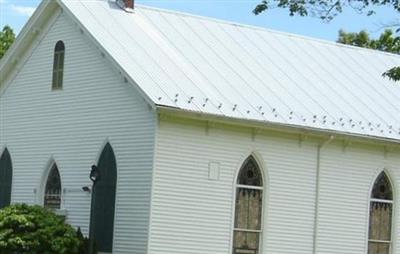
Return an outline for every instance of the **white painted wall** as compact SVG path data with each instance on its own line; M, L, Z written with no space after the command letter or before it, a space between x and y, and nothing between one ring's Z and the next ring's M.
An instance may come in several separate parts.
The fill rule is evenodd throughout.
M393 254L397 254L400 253L400 153L388 153L385 159L385 166L394 186L395 195L394 198L394 202L395 212L394 217L395 219L393 227L394 227L393 231L393 242L394 240Z
M150 200L151 173L153 158L155 123L155 115L129 83L125 83L118 73L93 45L85 34L81 34L78 27L64 14L60 14L45 36L0 99L0 150L7 146L11 154L14 168L12 195L12 203L41 203L42 177L51 160L55 160L60 171L64 193L62 207L67 210L69 222L87 232L89 220L90 195L81 190L82 186L91 184L88 177L91 164L96 164L106 140L110 142L116 155L118 171L115 223L114 253L146 253L147 243ZM54 46L58 40L63 40L66 48L65 59L64 86L62 91L51 91L53 55Z
M52 159L56 161L61 174L64 193L62 206L68 211L68 221L87 232L89 217L90 195L81 191L81 187L90 184L88 177L90 166L96 162L106 141L111 143L117 157L118 175L114 253L230 254L233 215L235 175L246 157L254 152L264 171L266 184L263 235L263 254L312 254L317 160L317 141L307 140L300 145L296 136L264 132L257 134L253 141L251 129L233 128L223 125L214 125L207 131L204 123L188 121L161 120L156 134L155 116L130 84L126 83L87 38L64 14L61 14L10 85L0 98L0 149L8 148L13 160L14 170L12 202L41 203L42 178ZM387 168L396 187L400 184L400 153L391 151L385 153L380 146L352 145L345 148L339 143L333 142L321 150L320 185L316 253L366 253L369 190L379 170ZM51 91L52 62L54 45L60 38L66 44L64 87L63 91ZM220 162L220 180L208 180L208 165L209 161ZM396 243L400 241L398 230L400 224L397 205L395 224ZM152 176L154 140L157 139L154 171ZM149 215L151 219L149 242L147 242ZM399 188L396 188L396 203L400 203ZM396 244L393 254L400 253L400 244ZM150 194L152 199L150 212Z
M219 124L211 125L208 131L205 124L199 121L181 120L167 117L162 119L159 125L156 148L156 157L154 174L149 254L167 253L198 254L204 253L223 254L231 253L231 240L234 198L234 178L244 159L253 152L263 164L266 188L262 253L275 254L313 254L313 241L316 189L317 155L318 140L308 139L299 144L298 135L285 135L267 131L257 134L253 141L251 129L241 128L234 128ZM316 253L348 254L349 253L366 254L367 241L368 201L369 191L377 173L384 168L389 170L395 184L400 184L400 152L388 152L385 158L382 146L375 145L350 145L344 150L342 143L334 141L321 148L320 167L320 188L318 216L318 228L316 240ZM208 180L208 161L221 162L220 180ZM399 224L398 219L394 219L397 229ZM399 247L392 254L400 253Z
M323 150L321 161L321 185L319 211L318 217L319 223L318 227L317 248L318 253L365 253L366 243L368 232L367 224L368 220L368 200L370 188L379 172L385 168L383 150L359 146L351 146L346 149L338 145L332 145Z
M354 144L347 147L337 143L323 149L321 160L321 185L319 207L317 243L317 253L328 253L332 254L343 253L367 253L367 245L369 212L368 208L370 192L378 174L385 169L392 181L395 193L395 211L393 226L393 247L392 254L400 253L399 237L398 233L399 223L399 206L400 202L398 192L398 187L400 184L400 153L396 151L385 150L382 146L358 145Z

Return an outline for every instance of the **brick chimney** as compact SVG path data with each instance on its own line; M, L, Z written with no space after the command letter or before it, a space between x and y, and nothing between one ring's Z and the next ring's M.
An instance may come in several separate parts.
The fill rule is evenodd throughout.
M123 0L124 6L125 8L130 9L134 9L134 0Z
M127 12L133 13L134 7L134 0L116 0L116 3L119 7Z

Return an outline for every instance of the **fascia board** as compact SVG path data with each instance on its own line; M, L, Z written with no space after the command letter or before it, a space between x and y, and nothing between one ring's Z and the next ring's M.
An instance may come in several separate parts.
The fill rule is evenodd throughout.
M218 123L251 128L256 128L288 133L297 134L301 134L318 137L322 137L324 138L332 136L344 139L351 139L363 143L370 143L386 145L393 145L400 146L400 140L384 138L374 136L360 135L345 132L301 126L279 123L259 121L255 120L243 119L197 112L193 112L178 108L170 107L163 105L157 105L157 113L190 119L198 120L213 121Z

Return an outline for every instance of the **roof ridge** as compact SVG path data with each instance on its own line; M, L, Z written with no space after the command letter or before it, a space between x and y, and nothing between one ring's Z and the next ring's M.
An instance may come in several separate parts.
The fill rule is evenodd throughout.
M145 9L178 15L211 21L228 25L236 26L277 34L282 36L298 38L303 40L317 42L323 44L327 44L333 46L342 47L360 51L366 51L375 53L379 54L388 55L394 57L400 57L400 55L394 53L383 51L376 49L366 48L353 45L339 43L334 41L327 40L299 34L280 31L265 27L253 25L245 24L233 21L227 20L206 16L199 15L181 11L173 10L151 6L140 4L135 4L140 8Z
M84 0L56 0L61 2L68 11L64 12L73 16L103 49L110 54L110 58L148 100L150 104L208 115L212 114L244 120L256 120L276 123L281 125L290 124L298 128L311 127L356 136L388 138L399 142L400 132L399 104L400 90L388 85L394 82L380 76L382 72L393 65L400 63L398 56L387 55L380 57L381 51L362 51L363 49L302 36L200 16L174 11L139 5L133 13L125 12L119 8L113 8L113 0L92 0L92 5L86 4ZM166 53L165 48L159 46L160 41L146 33L147 25L165 31L158 36L171 39L171 45L179 52L188 57L187 62L192 67L183 69L174 62L178 59ZM133 46L128 50L114 50L115 44L107 38L108 28L127 36L115 38L122 44ZM93 20L85 15L93 16L97 9L104 15L110 15L115 22L109 22L106 27L99 16ZM288 44L291 40L302 52L296 53ZM193 77L206 75L207 79L193 83ZM268 53L264 48L265 42L273 49L274 53ZM255 89L267 99L262 99L256 96ZM235 42L225 44L225 40L230 38ZM131 36L130 33L137 33L144 36ZM126 52L132 53L132 57L126 58ZM226 31L229 25L235 31ZM283 102L275 98L279 96L283 97ZM265 61L260 60L260 55L265 56ZM375 84L386 85L380 89ZM317 48L315 53L306 51ZM213 23L214 27L209 27L206 23ZM270 41L263 37L272 37ZM354 48L346 51L345 47ZM143 56L148 59L142 62ZM72 2L80 2L82 6ZM202 36L211 42L206 42ZM245 47L250 42L250 48Z

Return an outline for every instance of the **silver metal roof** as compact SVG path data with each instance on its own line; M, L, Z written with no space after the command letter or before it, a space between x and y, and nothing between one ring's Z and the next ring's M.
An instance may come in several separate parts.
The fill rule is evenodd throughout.
M62 3L138 85L143 92L157 105L222 116L319 129L358 135L400 140L400 85L383 78L381 74L389 68L400 65L400 57L396 55L338 44L279 32L180 13L139 6L132 13L126 12L111 1L62 0Z

